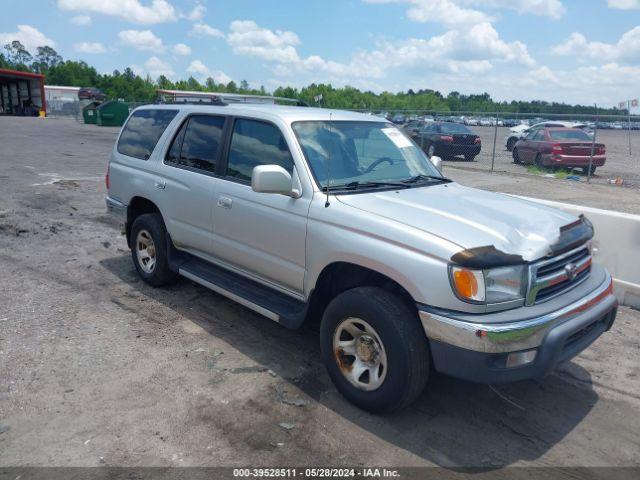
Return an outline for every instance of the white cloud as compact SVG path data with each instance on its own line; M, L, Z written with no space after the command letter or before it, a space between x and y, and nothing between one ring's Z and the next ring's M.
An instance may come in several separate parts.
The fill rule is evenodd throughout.
M166 62L155 56L152 56L145 62L144 66L145 70L152 78L156 78L162 75L169 77L173 77L175 73L170 64Z
M208 25L203 23L195 23L189 33L190 36L199 37L204 37L208 36L216 38L224 38L224 33L219 30Z
M175 21L177 17L174 7L166 0L152 0L148 6L142 5L139 0L104 0L100 1L92 0L58 0L58 7L63 10L94 13L117 17L134 23L147 25Z
M266 60L284 63L295 62L299 60L297 52L294 46L299 43L299 39L297 35L290 31L284 31L278 30L274 31L264 28L260 28L255 22L248 20L242 21L232 21L227 39L235 54L255 56Z
M160 53L165 50L162 40L156 36L149 30L127 30L119 32L118 36L122 42L126 45L141 51L151 51Z
M74 50L79 53L95 54L99 54L106 53L107 51L106 47L102 44L98 42L82 42L74 45Z
M452 0L363 0L367 3L400 3L409 4L406 14L409 19L415 22L438 22L450 26L459 25L463 26L486 22L490 19L486 14L477 10L462 7L456 2Z
M498 9L502 8L507 9L514 10L520 14L528 14L542 16L547 16L556 19L560 18L566 13L566 9L560 0L457 0L464 4L487 8Z
M295 33L288 31L274 31L260 27L254 21L234 21L231 25L227 40L235 53L259 58L273 64L276 75L286 77L307 73L316 81L319 77L339 83L363 84L375 79L387 78L390 72L417 70L427 74L437 71L444 71L464 75L484 73L492 69L494 61L515 65L531 66L535 64L524 44L520 42L506 42L500 38L498 32L488 23L480 23L465 31L451 30L442 35L426 39L412 38L395 41L383 40L377 42L374 49L356 52L348 63L336 62L317 55L302 57L295 47L301 42Z
M70 22L76 25L83 26L87 26L91 24L92 22L92 18L88 15L78 15L70 18Z
M219 70L211 70L200 60L194 60L187 68L187 72L193 74L203 80L210 77L217 83L221 83L228 84L232 79L227 75L223 72Z
M0 47L15 40L20 41L26 48L28 50L32 52L38 47L47 45L53 47L56 43L51 39L47 37L36 28L29 25L18 25L18 28L16 32L0 32Z
M177 55L186 56L190 55L192 51L190 47L187 45L183 43L179 43L175 45L172 48L173 53Z
M606 63L619 62L625 64L636 64L640 63L640 25L623 34L618 41L614 44L592 41L588 41L584 35L576 32L572 33L565 42L553 47L552 52L557 55L566 55L575 56L581 59L592 59L597 61L602 64Z
M188 14L184 15L181 17L193 22L200 21L201 21L206 11L206 7L202 4L197 4Z
M608 0L608 6L611 8L625 10L640 9L640 0Z
M198 74L202 76L206 76L209 74L209 70L204 63L200 60L195 60L191 62L191 63L187 68L186 72L191 73Z
M392 3L409 5L406 12L407 18L415 22L437 22L452 27L467 27L476 24L490 22L492 19L490 15L479 9L488 9L492 10L503 9L515 10L520 14L529 14L559 18L567 11L560 0L362 0L367 3L387 4Z

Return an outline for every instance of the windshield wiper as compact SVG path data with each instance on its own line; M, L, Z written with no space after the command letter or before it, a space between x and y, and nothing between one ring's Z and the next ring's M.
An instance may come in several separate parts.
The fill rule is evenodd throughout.
M420 181L427 180L431 180L443 182L452 182L452 180L448 178L440 176L436 176L420 174L400 181L406 184L411 184L416 183Z
M402 182L371 181L354 181L343 184L326 186L321 189L326 192L327 189L332 190L357 190L363 188L390 187L401 188L410 188L409 184Z

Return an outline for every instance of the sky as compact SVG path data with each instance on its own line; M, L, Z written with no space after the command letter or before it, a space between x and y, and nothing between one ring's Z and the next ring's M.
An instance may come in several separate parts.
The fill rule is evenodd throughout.
M211 76L216 82L248 81L251 86L271 89L285 85L300 87L313 82L348 85L377 92L427 89L468 94L488 92L497 100L542 100L605 106L617 105L621 101L640 97L640 0L208 0L1 0L3 13L0 17L0 46L17 38L32 51L44 44L52 46L66 59L83 59L104 74L130 66L136 73L156 78L161 74L175 80L192 76L201 81Z

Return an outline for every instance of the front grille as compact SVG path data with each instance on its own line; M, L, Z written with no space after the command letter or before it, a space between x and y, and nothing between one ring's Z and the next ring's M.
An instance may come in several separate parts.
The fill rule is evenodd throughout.
M578 248L560 255L534 263L530 267L530 283L527 298L527 305L531 305L549 300L576 286L587 278L590 274L592 258L588 246L584 245Z

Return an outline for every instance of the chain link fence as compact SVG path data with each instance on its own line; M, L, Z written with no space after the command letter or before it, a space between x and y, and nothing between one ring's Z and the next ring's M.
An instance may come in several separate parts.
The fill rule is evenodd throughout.
M640 117L593 115L585 115L467 112L401 111L369 112L384 117L400 126L429 155L436 155L441 157L445 166L462 169L515 174L535 175L584 182L631 187L640 187Z

